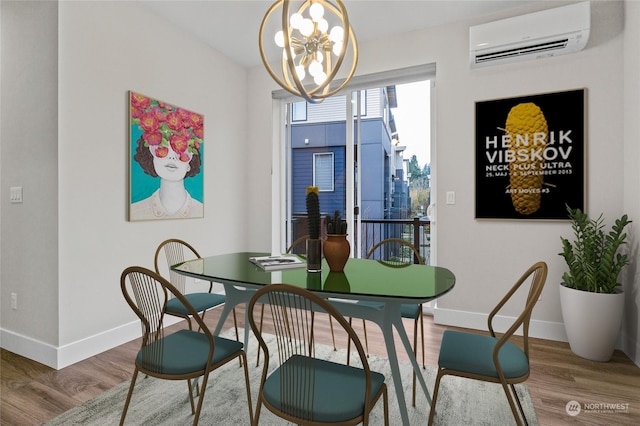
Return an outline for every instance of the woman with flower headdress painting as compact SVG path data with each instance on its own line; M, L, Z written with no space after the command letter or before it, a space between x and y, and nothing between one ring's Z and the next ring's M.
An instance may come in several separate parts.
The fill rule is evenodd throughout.
M179 218L194 218L203 217L203 204L191 196L185 187L185 179L198 175L201 170L201 146L203 134L203 116L198 114L157 101L131 91L131 110L132 124L137 124L142 135L137 139L134 158L146 175L159 179L159 188L148 197L131 204L130 211L130 220L170 219Z

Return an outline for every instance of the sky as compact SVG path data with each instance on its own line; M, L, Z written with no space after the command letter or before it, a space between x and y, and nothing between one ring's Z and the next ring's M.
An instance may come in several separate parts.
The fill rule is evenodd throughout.
M417 156L418 162L421 168L430 162L430 124L431 120L430 113L430 81L427 80L408 84L396 85L396 90L398 107L392 110L395 119L400 145L407 147L404 154L404 159L410 159L413 155Z

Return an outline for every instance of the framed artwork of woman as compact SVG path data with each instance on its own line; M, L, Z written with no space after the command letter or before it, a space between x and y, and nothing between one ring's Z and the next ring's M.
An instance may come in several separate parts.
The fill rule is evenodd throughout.
M129 221L196 218L204 218L203 193L203 153L204 119L203 115L130 91L130 196Z

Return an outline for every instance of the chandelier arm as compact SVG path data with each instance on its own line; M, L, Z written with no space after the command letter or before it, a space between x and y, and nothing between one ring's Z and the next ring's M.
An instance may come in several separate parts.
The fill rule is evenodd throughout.
M299 78L295 68L294 58L292 56L290 27L289 26L289 0L283 0L282 17L282 29L285 36L284 39L284 53L286 56L286 61L288 73L283 73L286 80L289 81L289 75L293 80L300 96L304 91L304 86Z
M275 10L284 0L278 0L269 8L262 21L259 32L259 49L261 58L264 65L270 75L279 85L296 95L300 94L293 92L286 87L286 84L273 70L267 59L263 49L263 40L264 30L265 26L271 15Z

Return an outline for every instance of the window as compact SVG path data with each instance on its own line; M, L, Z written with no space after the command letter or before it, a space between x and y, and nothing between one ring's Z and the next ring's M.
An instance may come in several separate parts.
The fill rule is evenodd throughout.
M333 153L315 153L313 156L313 176L314 186L318 187L321 192L334 191L334 157Z
M302 102L298 102L292 103L292 120L293 122L300 121L306 121L307 119L307 102L303 101Z

